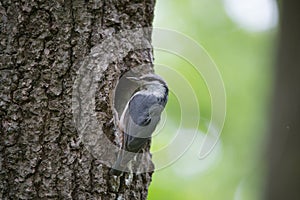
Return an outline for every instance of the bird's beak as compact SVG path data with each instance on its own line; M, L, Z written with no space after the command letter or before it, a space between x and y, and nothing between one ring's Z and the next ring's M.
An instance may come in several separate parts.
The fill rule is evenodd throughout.
M126 77L127 79L135 82L139 81L140 79L136 77Z

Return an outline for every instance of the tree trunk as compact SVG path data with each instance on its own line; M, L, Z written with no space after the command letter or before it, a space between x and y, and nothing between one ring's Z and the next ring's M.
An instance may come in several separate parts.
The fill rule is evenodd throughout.
M152 46L139 44L135 46L134 42L149 44L152 29L136 29L152 26L154 0L51 0L47 1L33 0L0 0L0 68L1 72L0 99L0 199L146 199L148 187L150 183L153 167L149 154L143 161L141 166L146 169L146 173L138 174L124 173L120 178L108 175L109 168L116 158L119 144L116 123L113 113L114 99L114 92L119 79L126 71L131 70L138 66L145 66L139 71L152 71ZM114 143L113 148L107 148L109 140ZM135 30L129 32L124 30Z
M269 160L268 167L269 171L266 190L266 200L280 200L284 199L295 200L300 198L300 158L299 154L300 150L300 90L300 42L299 38L300 34L300 29L299 25L300 17L300 1L281 1L282 6L278 54L277 66L276 67L277 73L275 87L275 93L273 102L273 106L270 137L269 152Z

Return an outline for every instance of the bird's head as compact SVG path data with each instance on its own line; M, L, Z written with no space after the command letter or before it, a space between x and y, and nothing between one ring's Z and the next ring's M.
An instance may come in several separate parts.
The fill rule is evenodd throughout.
M159 76L155 74L145 74L147 75L143 75L139 77L128 77L126 78L134 82L135 82L140 85L155 84L160 84L166 86L166 82Z

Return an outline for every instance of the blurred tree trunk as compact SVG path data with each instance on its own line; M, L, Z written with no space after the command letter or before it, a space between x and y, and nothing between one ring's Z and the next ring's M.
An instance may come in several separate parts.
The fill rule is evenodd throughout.
M51 0L47 1L33 0L1 0L0 9L0 110L0 199L146 199L148 187L151 180L151 172L132 176L129 182L124 180L130 175L126 174L117 179L108 175L109 168L94 156L83 144L74 123L72 112L72 88L82 61L88 56L94 47L109 37L125 29L131 29L152 26L154 4L154 0L139 0L135 1L121 0ZM145 67L152 71L151 48L130 51L123 59L110 63L101 75L100 84L97 93L96 109L102 130L107 137L114 141L114 126L111 105L111 94L116 85L117 81L122 74L136 65L149 64ZM116 152L106 152L105 146L99 146L100 150L107 153L108 157L116 157ZM152 165L151 161L142 164ZM108 52L113 49L104 49ZM83 111L77 108L79 112Z
M282 200L284 199L295 200L300 198L300 140L300 36L300 11L300 1L293 1L281 1L281 19L279 39L278 54L275 89L275 93L273 103L269 152L269 172L267 182L266 195L266 199L271 200Z

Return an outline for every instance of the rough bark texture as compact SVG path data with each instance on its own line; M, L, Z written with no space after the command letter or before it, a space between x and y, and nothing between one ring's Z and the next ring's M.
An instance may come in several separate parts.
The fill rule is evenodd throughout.
M123 30L144 27L151 27L153 18L154 0L48 0L1 0L0 9L0 110L0 199L146 199L148 187L151 180L151 172L138 175L130 175L126 173L119 178L109 177L108 172L109 168L95 157L91 153L83 144L74 123L72 111L72 89L80 64L94 47L109 37ZM123 59L110 63L101 76L97 87L96 108L97 116L104 134L113 141L115 127L112 120L113 116L111 104L112 93L120 76L126 71L137 65L148 64L145 70L152 70L151 48L130 51ZM107 152L110 157L116 157L116 152ZM151 161L145 161L144 165L152 165ZM106 146L101 146L103 152Z
M279 200L286 199L295 200L300 198L300 158L299 154L300 150L300 87L300 39L299 41L300 29L299 25L300 17L300 1L281 1L282 7L278 54L278 58L276 66L277 72L275 87L275 92L273 104L272 118L270 139L269 152L269 172L267 181L266 196L266 200Z

